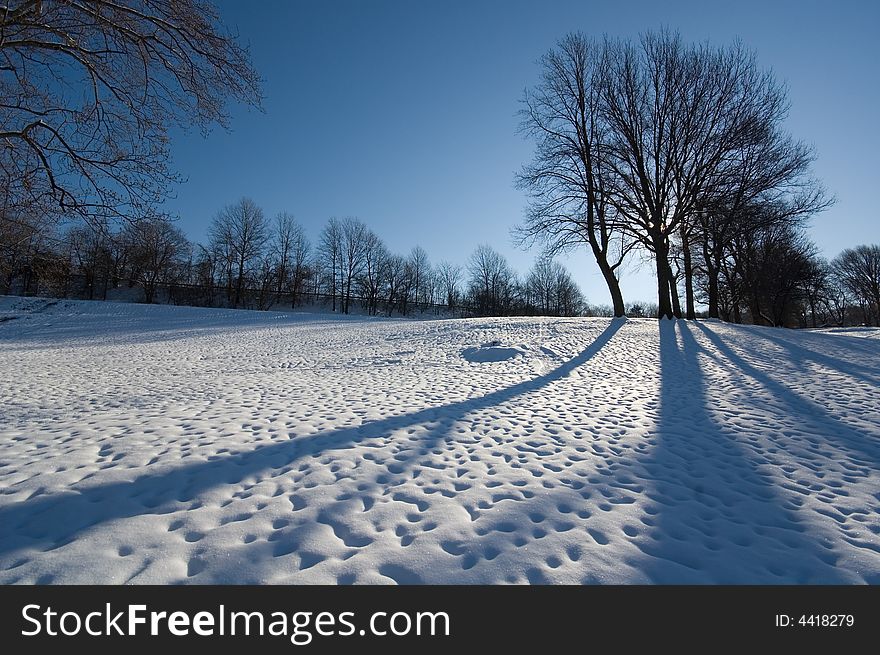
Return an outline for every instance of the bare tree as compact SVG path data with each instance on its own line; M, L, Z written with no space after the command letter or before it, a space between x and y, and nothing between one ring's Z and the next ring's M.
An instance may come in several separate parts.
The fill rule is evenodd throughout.
M756 109L756 119L763 127L754 131L751 139L735 152L730 153L718 171L712 184L706 188L704 199L695 207L695 213L684 225L681 234L682 242L695 249L699 260L698 273L704 275L705 293L709 317L720 318L719 280L723 260L728 257L734 240L743 232L767 227L767 220L797 222L828 208L833 202L819 183L809 176L810 165L815 158L814 151L781 131L780 124L788 111L784 96L780 88L766 94ZM762 211L766 207L774 207L772 212Z
M518 186L529 191L531 198L525 221L516 231L520 244L529 245L539 238L551 253L568 250L582 244L588 245L607 285L613 303L615 316L623 316L625 307L616 271L635 242L617 223L617 210L610 201L609 186L613 170L608 161L608 131L601 114L602 84L608 63L607 45L597 44L582 34L576 33L565 37L541 59L541 80L534 90L526 93L522 110L520 131L536 141L534 160L517 177Z
M341 262L343 301L342 309L345 314L350 313L350 305L352 286L355 280L362 272L365 262L365 255L367 247L367 237L370 232L363 222L355 218L347 218L342 221L341 227L342 235Z
M446 261L443 261L438 264L437 269L441 290L448 309L453 310L459 302L461 292L460 287L462 276L462 270L461 266L452 264Z
M332 299L332 311L336 312L336 305L338 288L342 287L342 264L343 234L342 223L336 218L332 217L328 221L321 233L319 246L324 265L329 272L330 292Z
M301 226L297 225L297 229L294 232L291 246L292 272L290 285L292 298L291 303L292 307L296 307L300 299L303 294L309 272L309 261L311 245Z
M274 233L272 241L275 264L275 271L276 293L281 294L289 285L289 280L293 247L297 231L301 231L293 216L287 212L283 211L276 215L274 225Z
M39 253L50 247L50 242L57 237L55 226L40 213L21 212L18 208L7 205L0 209L0 293L10 293L16 280L20 280L22 288L26 290L29 285L34 271L33 260Z
M385 266L385 300L387 308L387 315L390 317L392 315L395 305L399 303L402 305L402 313L406 314L406 297L408 293L408 274L406 261L399 255L390 255L386 261ZM404 298L403 302L399 301L402 295Z
M475 250L468 263L468 271L470 275L470 289L476 312L483 315L503 315L511 300L514 275L505 258L499 253L487 245L481 244Z
M225 98L258 106L261 98L259 77L248 62L248 53L224 27L214 6L203 0L112 0L66 1L11 0L0 9L0 168L15 192L17 205L52 202L59 216L77 216L94 225L118 217L133 219L155 215L155 206L165 198L167 186L178 179L169 166L168 133L171 127L226 125Z
M764 226L740 235L734 245L733 270L730 282L738 287L740 298L744 308L753 323L774 326L790 326L805 302L804 286L811 274L816 255L816 249L802 228L795 223L780 221L767 221Z
M880 327L880 245L862 245L855 248L843 250L832 262L832 267L837 278L844 287L865 306L865 322L870 323L872 317Z
M784 92L770 73L758 70L754 55L736 44L729 48L684 45L678 35L662 32L643 36L638 46L620 42L608 42L601 111L609 133L610 162L615 171L612 201L628 231L652 253L657 268L659 316L673 316L672 295L674 281L669 257L671 241L678 240L686 289L687 317L694 317L693 292L692 229L717 185L743 173L741 152L766 139L784 114ZM800 147L794 148L794 159L802 159ZM790 143L776 137L772 144Z
M257 260L255 268L255 279L257 290L256 304L258 310L266 310L270 308L275 301L273 291L278 275L277 269L278 267L277 261L272 253L264 251L260 255Z
M834 319L834 313L832 307L835 295L832 283L832 271L827 261L817 255L809 261L802 285L803 294L806 301L802 314L804 326L818 327Z
M582 315L586 308L587 304L582 292L571 276L570 272L562 265L557 263L555 272L554 287L555 304L554 311L555 315L562 316L578 316Z
M99 291L101 299L105 299L109 282L110 254L111 248L110 244L111 236L108 229L94 229L90 226L85 224L78 224L67 230L64 239L69 245L75 268L82 276L87 299L93 300Z
M382 240L371 230L367 230L363 238L364 246L363 268L359 283L362 297L366 300L367 305L366 309L370 315L376 315L378 311L379 298L389 262L389 254Z
M203 301L209 306L213 306L215 299L215 289L220 271L221 258L213 248L198 245L194 270L194 281L197 286L201 287L204 295Z
M191 246L182 231L166 219L158 218L150 220L143 220L126 228L125 237L130 245L130 264L132 271L132 277L143 287L146 304L154 302L158 285L170 283L179 272L182 262L188 258L191 252Z
M420 246L415 246L410 253L408 261L412 277L413 300L416 305L427 303L425 291L431 273L431 269L428 256L425 250Z
M585 302L582 293L568 271L548 253L543 253L536 261L525 281L525 291L528 301L534 308L539 315L572 316L580 314L585 308Z
M228 284L233 293L231 300L233 307L239 306L247 274L250 268L263 253L269 234L269 228L261 208L250 198L243 198L235 204L227 206L216 215L209 230L209 234L216 247L225 253L228 273Z
M291 307L295 308L303 291L310 245L302 227L290 213L282 211L276 216L274 226L272 271L274 278L276 294L281 294L288 290L291 294Z
M533 267L526 278L526 288L531 302L535 304L542 315L550 315L555 295L556 272L552 255L547 252L538 257Z

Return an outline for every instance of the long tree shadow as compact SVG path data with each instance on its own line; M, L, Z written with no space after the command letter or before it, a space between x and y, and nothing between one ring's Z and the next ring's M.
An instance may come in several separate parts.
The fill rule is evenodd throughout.
M822 436L825 441L835 444L839 449L850 454L854 463L876 470L880 462L880 435L867 434L845 423L828 413L826 409L796 392L751 364L738 354L716 334L705 326L698 324L696 325L728 362L736 366L745 375L768 391L776 401L782 403L790 414L798 417L799 421L813 432Z
M641 463L654 487L646 493L650 499L643 522L651 527L651 533L639 536L635 543L647 557L632 563L656 583L825 583L850 581L846 572L835 569L836 555L820 543L818 536L809 534L810 526L796 513L797 503L782 496L772 473L763 469L741 442L740 428L717 423L708 409L710 401L701 361L697 358L701 348L683 322L660 321L661 391L656 443Z
M776 332L775 328L766 328L762 330L750 331L750 335L755 335L782 348L788 352L791 361L811 361L839 373L856 378L872 386L880 386L880 342L870 345L862 343L857 345L867 346L865 354L874 355L873 359L878 365L873 367L825 354L797 344L772 332ZM825 339L839 339L842 337L825 335ZM811 338L824 338L819 335L811 334ZM852 345L847 345L847 350L852 353ZM865 342L864 338L857 341Z
M563 378L595 356L621 327L622 322L615 320L586 348L576 356L550 372L479 397L378 420L355 427L348 427L260 446L248 451L213 457L208 460L143 475L132 481L99 484L71 490L71 493L33 496L27 500L0 508L0 556L25 548L57 548L73 541L85 529L114 520L149 514L163 514L199 507L198 495L219 485L240 483L246 478L268 470L280 476L293 471L298 460L330 451L348 449L364 441L387 438L392 433L421 423L429 426L418 448L405 455L397 454L387 468L390 475L399 475L416 459L427 454L443 440L449 438L454 424L469 413L489 408L535 391Z

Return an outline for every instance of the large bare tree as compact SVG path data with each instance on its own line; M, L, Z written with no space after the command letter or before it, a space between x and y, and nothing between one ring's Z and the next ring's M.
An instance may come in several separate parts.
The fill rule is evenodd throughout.
M204 0L7 0L0 8L0 179L13 194L16 206L53 210L58 218L78 216L95 225L118 217L133 220L154 215L156 205L165 198L169 185L178 179L169 162L169 130L173 127L208 129L212 124L227 124L226 99L260 105L260 79L250 64L247 51L223 25L216 7Z
M754 201L792 207L790 199L781 199L774 189L790 189L802 175L812 156L804 148L786 137L778 128L786 109L785 92L770 72L759 69L754 55L737 43L727 48L684 44L678 35L666 31L645 34L637 45L620 41L607 41L600 112L608 131L609 163L614 171L611 199L626 230L654 255L658 285L658 312L661 317L672 317L675 279L670 264L670 247L674 245L681 256L681 273L685 279L686 317L694 318L694 265L691 249L693 232L715 197L730 197L731 181L747 178L745 189ZM800 214L823 207L822 191L800 196L806 203ZM762 171L746 169L760 164Z
M531 199L525 221L516 231L521 243L528 245L540 239L551 254L584 244L588 245L608 287L616 316L624 316L625 308L617 272L627 254L636 242L617 222L617 211L609 199L612 170L607 157L608 132L601 113L602 85L608 60L607 45L596 43L579 32L565 37L541 59L541 79L534 89L526 92L521 117L520 131L535 140L536 148L533 160L517 177L518 186L529 191Z

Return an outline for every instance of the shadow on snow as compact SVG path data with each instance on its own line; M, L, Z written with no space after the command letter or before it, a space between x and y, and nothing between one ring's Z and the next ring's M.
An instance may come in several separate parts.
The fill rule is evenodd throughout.
M451 439L452 426L468 413L488 408L532 392L563 378L597 354L621 327L622 321L614 321L582 352L550 372L483 396L362 424L261 446L249 451L211 457L206 461L143 475L132 481L87 486L68 493L32 497L22 502L0 508L0 556L28 547L58 548L75 540L83 530L114 520L148 514L164 514L199 507L198 494L220 485L241 483L245 478L267 471L282 475L293 471L298 460L330 451L351 448L364 441L389 437L391 433L419 424L430 425L418 450L402 460L399 454L387 468L390 474L401 474L415 458L423 456L445 439Z
M757 438L763 435L743 435L740 427L722 424L710 412L710 400L699 356L712 354L699 345L685 322L660 321L661 382L659 412L654 446L640 462L654 486L645 491L649 499L643 521L651 529L634 542L647 557L628 562L656 583L838 583L852 581L851 574L835 568L836 554L820 542L820 535L810 533L811 525L798 510L801 501L783 496L771 464L758 458L746 445L747 437ZM717 336L700 326L718 348L728 350ZM779 395L789 395L779 385L772 390ZM755 379L758 371L746 370Z

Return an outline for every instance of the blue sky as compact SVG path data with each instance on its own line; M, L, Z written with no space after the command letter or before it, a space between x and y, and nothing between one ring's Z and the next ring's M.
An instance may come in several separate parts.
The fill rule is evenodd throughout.
M216 129L205 139L197 132L173 135L174 166L188 179L167 204L191 239L202 241L215 211L247 194L259 203L270 217L283 209L294 213L314 241L329 216L357 216L375 230L393 250L404 253L417 244L425 248L434 262L444 259L463 264L477 243L491 243L524 273L536 254L519 251L511 242L510 229L521 220L526 198L512 186L514 174L530 157L531 145L516 134L518 104L524 89L537 81L536 59L568 31L629 37L664 25L679 30L684 38L721 44L738 37L757 52L760 63L787 83L792 107L787 127L795 136L815 146L819 156L814 168L838 203L813 221L811 234L827 257L858 243L880 243L880 219L873 197L880 184L876 158L880 145L876 121L880 99L880 4L873 1L600 2L567 0L521 1L446 1L264 0L259 2L219 1L224 21L239 32L265 82L265 112L233 106L230 132ZM586 252L578 252L565 261L592 303L608 302L603 282ZM651 300L656 292L649 268L632 263L622 282L626 301Z

